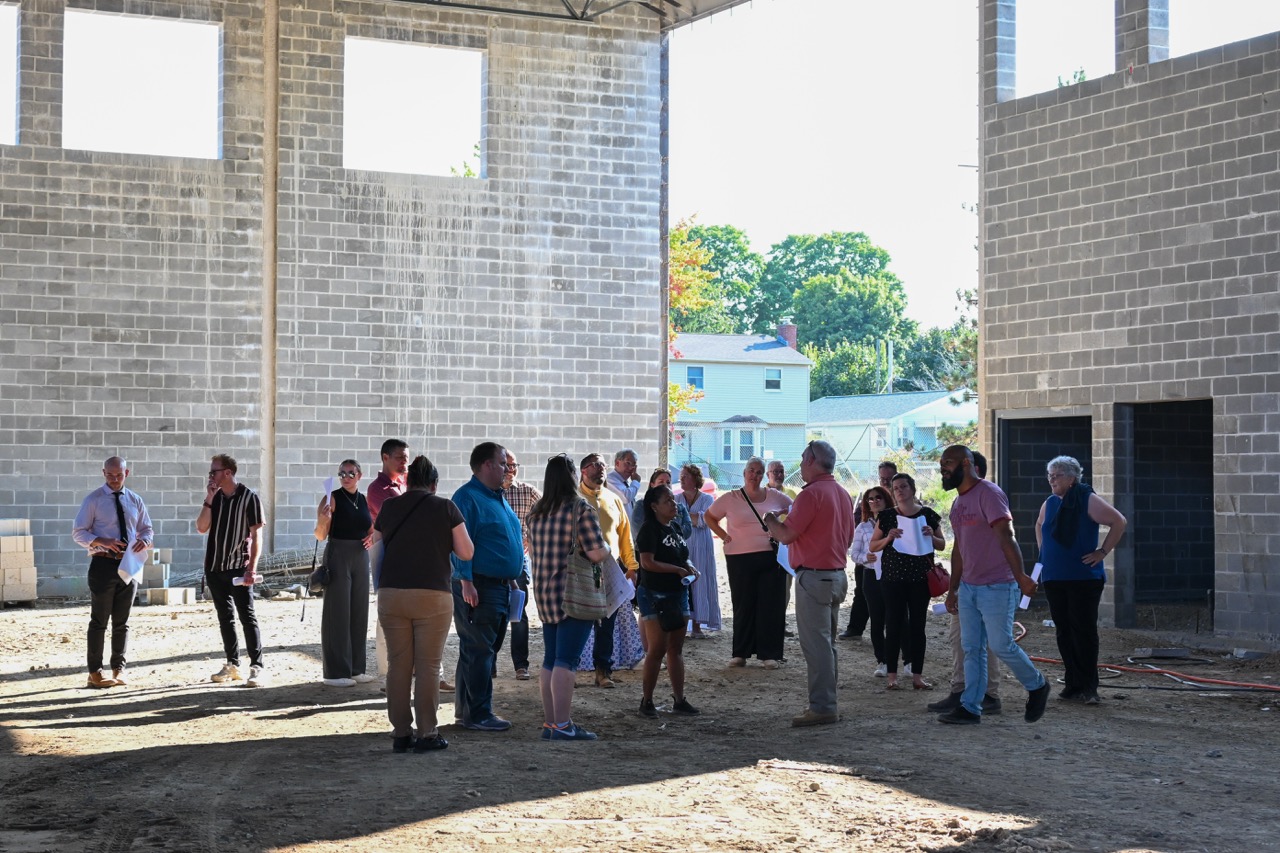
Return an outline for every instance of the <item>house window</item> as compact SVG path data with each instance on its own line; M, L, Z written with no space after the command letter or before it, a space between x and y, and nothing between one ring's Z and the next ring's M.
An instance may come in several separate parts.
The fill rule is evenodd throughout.
M343 164L344 168L400 173L484 178L485 165L478 153L483 131L484 55L481 51L354 37L345 40L343 95ZM413 108L406 108L406 93L411 93Z
M754 430L739 430L739 460L744 462L755 455Z
M62 81L63 85L63 148L138 154L217 159L221 158L221 29L219 24L136 15L122 15L67 9L64 20Z
M700 366L687 366L687 384L699 390L704 390L704 368Z
M780 368L765 369L765 381L764 386L766 391L777 391L782 389L782 372Z
M733 461L732 451L733 447L733 431L728 429L722 430L723 438L723 452L722 457L723 461L729 462Z
M874 432L874 446L878 449L885 448L887 445L888 426L877 426L873 428Z

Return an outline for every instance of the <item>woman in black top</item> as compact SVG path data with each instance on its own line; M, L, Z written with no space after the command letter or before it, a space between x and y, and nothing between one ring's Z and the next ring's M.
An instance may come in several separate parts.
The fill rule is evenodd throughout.
M886 689L897 690L897 664L901 650L906 647L903 657L910 665L914 689L933 689L922 677L924 655L926 644L925 625L930 597L926 577L934 562L934 551L921 555L903 554L893 546L903 535L901 519L925 519L921 532L925 540L936 551L945 547L945 540L941 532L941 517L933 510L917 501L915 481L909 474L899 473L892 478L891 487L896 507L880 510L870 546L870 551L881 552L882 575L881 586L885 608L885 658L888 668Z
M369 554L372 520L366 497L357 489L362 473L359 463L350 458L340 464L338 475L341 486L323 499L317 509L316 539L321 542L328 538L324 558L330 579L324 591L321 636L324 684L335 687L347 687L375 680L373 676L366 674L366 650L369 602Z
M637 596L647 651L643 666L641 715L652 718L657 717L653 695L664 656L672 688L675 713L694 715L700 713L684 697L685 668L682 653L687 621L691 615L689 592L682 578L697 578L697 572L688 562L688 546L674 523L678 512L674 494L668 485L650 487L643 498L644 520L636 539L640 568Z

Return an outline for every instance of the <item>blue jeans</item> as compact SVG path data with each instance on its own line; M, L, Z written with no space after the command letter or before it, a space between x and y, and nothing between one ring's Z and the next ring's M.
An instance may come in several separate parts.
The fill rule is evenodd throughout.
M960 700L967 711L979 715L987 681L987 644L1029 692L1046 684L1044 677L1013 638L1014 613L1021 594L1015 581L979 586L961 581L957 595L961 630L961 642L964 654L965 688Z
M452 582L455 628L459 638L459 657L455 677L455 717L465 722L478 723L492 717L492 671L495 661L499 633L508 615L510 587L508 581L476 575L473 580L479 599L477 606L473 608L463 600L461 583L458 579Z
M560 623L543 623L544 653L542 668L550 672L556 665L575 672L594 622L566 617Z

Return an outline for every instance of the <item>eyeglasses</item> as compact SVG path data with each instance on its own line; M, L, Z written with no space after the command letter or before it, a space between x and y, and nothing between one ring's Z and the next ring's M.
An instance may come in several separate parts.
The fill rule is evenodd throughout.
M337 476L342 479L353 479L359 476L358 472L350 471L340 471Z
M867 502L884 502L884 497L880 495L871 495L866 498Z
M208 472L208 476L212 477L228 469L212 469Z
M518 470L520 466L519 463L509 462L504 466L508 470Z
M1049 482L1054 482L1060 479L1064 479L1069 477L1068 473L1062 472L1052 472L1047 474L1047 478Z

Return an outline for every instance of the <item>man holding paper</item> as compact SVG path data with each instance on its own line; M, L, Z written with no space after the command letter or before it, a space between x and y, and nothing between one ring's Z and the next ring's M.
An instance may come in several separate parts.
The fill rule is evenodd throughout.
M1024 571L1021 553L1015 540L1007 497L999 487L975 476L972 452L963 446L953 445L944 452L940 464L943 488L958 492L949 514L955 539L950 587L946 600L947 611L959 614L962 644L965 657L965 688L959 706L938 717L941 722L955 724L979 724L987 678L987 650L988 644L1029 692L1024 719L1033 723L1043 716L1049 692L1048 682L1013 638L1014 613L1020 594L1034 594L1037 584Z
M89 552L91 559L88 572L88 584L91 595L91 615L87 637L88 687L101 689L126 684L125 674L129 616L136 595L146 553L152 542L153 530L148 511L140 496L123 486L129 474L128 463L118 455L105 460L102 471L106 483L88 495L82 503L73 527L73 540ZM106 628L109 619L112 626L111 678L102 673Z

